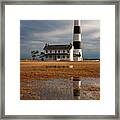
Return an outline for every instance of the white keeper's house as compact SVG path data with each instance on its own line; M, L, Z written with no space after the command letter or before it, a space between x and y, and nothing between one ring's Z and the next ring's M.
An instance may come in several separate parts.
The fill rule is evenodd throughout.
M66 45L52 45L46 44L44 48L43 49L45 54L44 59L47 60L57 60L57 61L61 60L65 61L64 60L72 61L73 57L73 48L72 44Z

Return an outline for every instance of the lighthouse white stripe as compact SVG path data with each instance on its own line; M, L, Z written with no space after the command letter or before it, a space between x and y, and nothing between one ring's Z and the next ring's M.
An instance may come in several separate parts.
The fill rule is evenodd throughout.
M81 34L74 34L73 37L73 41L81 41Z

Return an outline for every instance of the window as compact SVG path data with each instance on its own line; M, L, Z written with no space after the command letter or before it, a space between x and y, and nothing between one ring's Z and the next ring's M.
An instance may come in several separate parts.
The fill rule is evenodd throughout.
M65 50L63 50L63 53L65 53Z
M49 57L52 58L51 54Z
M48 53L48 50L46 50L46 53Z
M65 56L62 57L65 58Z
M69 53L69 50L67 50L67 53Z
M48 58L48 56L45 57Z
M60 56L57 57L60 58Z
M60 53L60 50L58 50L58 53Z
M50 52L51 53L52 53L51 49Z
M56 49L55 52L56 53L57 53Z
M69 55L67 55L67 58L69 58Z

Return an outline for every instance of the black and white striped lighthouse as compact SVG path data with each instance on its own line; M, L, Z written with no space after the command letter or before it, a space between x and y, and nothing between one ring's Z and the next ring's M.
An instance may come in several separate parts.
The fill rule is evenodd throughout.
M78 20L74 20L74 24L73 22L74 26L73 33L73 48L74 46L73 53L73 60L76 61L82 61L83 60L82 55L81 41L81 34L80 21Z

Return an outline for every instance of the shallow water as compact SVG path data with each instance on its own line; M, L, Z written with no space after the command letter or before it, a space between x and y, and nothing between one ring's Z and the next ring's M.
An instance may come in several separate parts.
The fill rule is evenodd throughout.
M55 100L99 100L100 98L100 82L99 78L81 78L77 77L75 78L72 77L67 79L67 78L52 79L44 80L27 80L21 81L20 87L21 89L21 100ZM75 88L79 89L79 95L75 94L74 93L74 89L77 89Z

